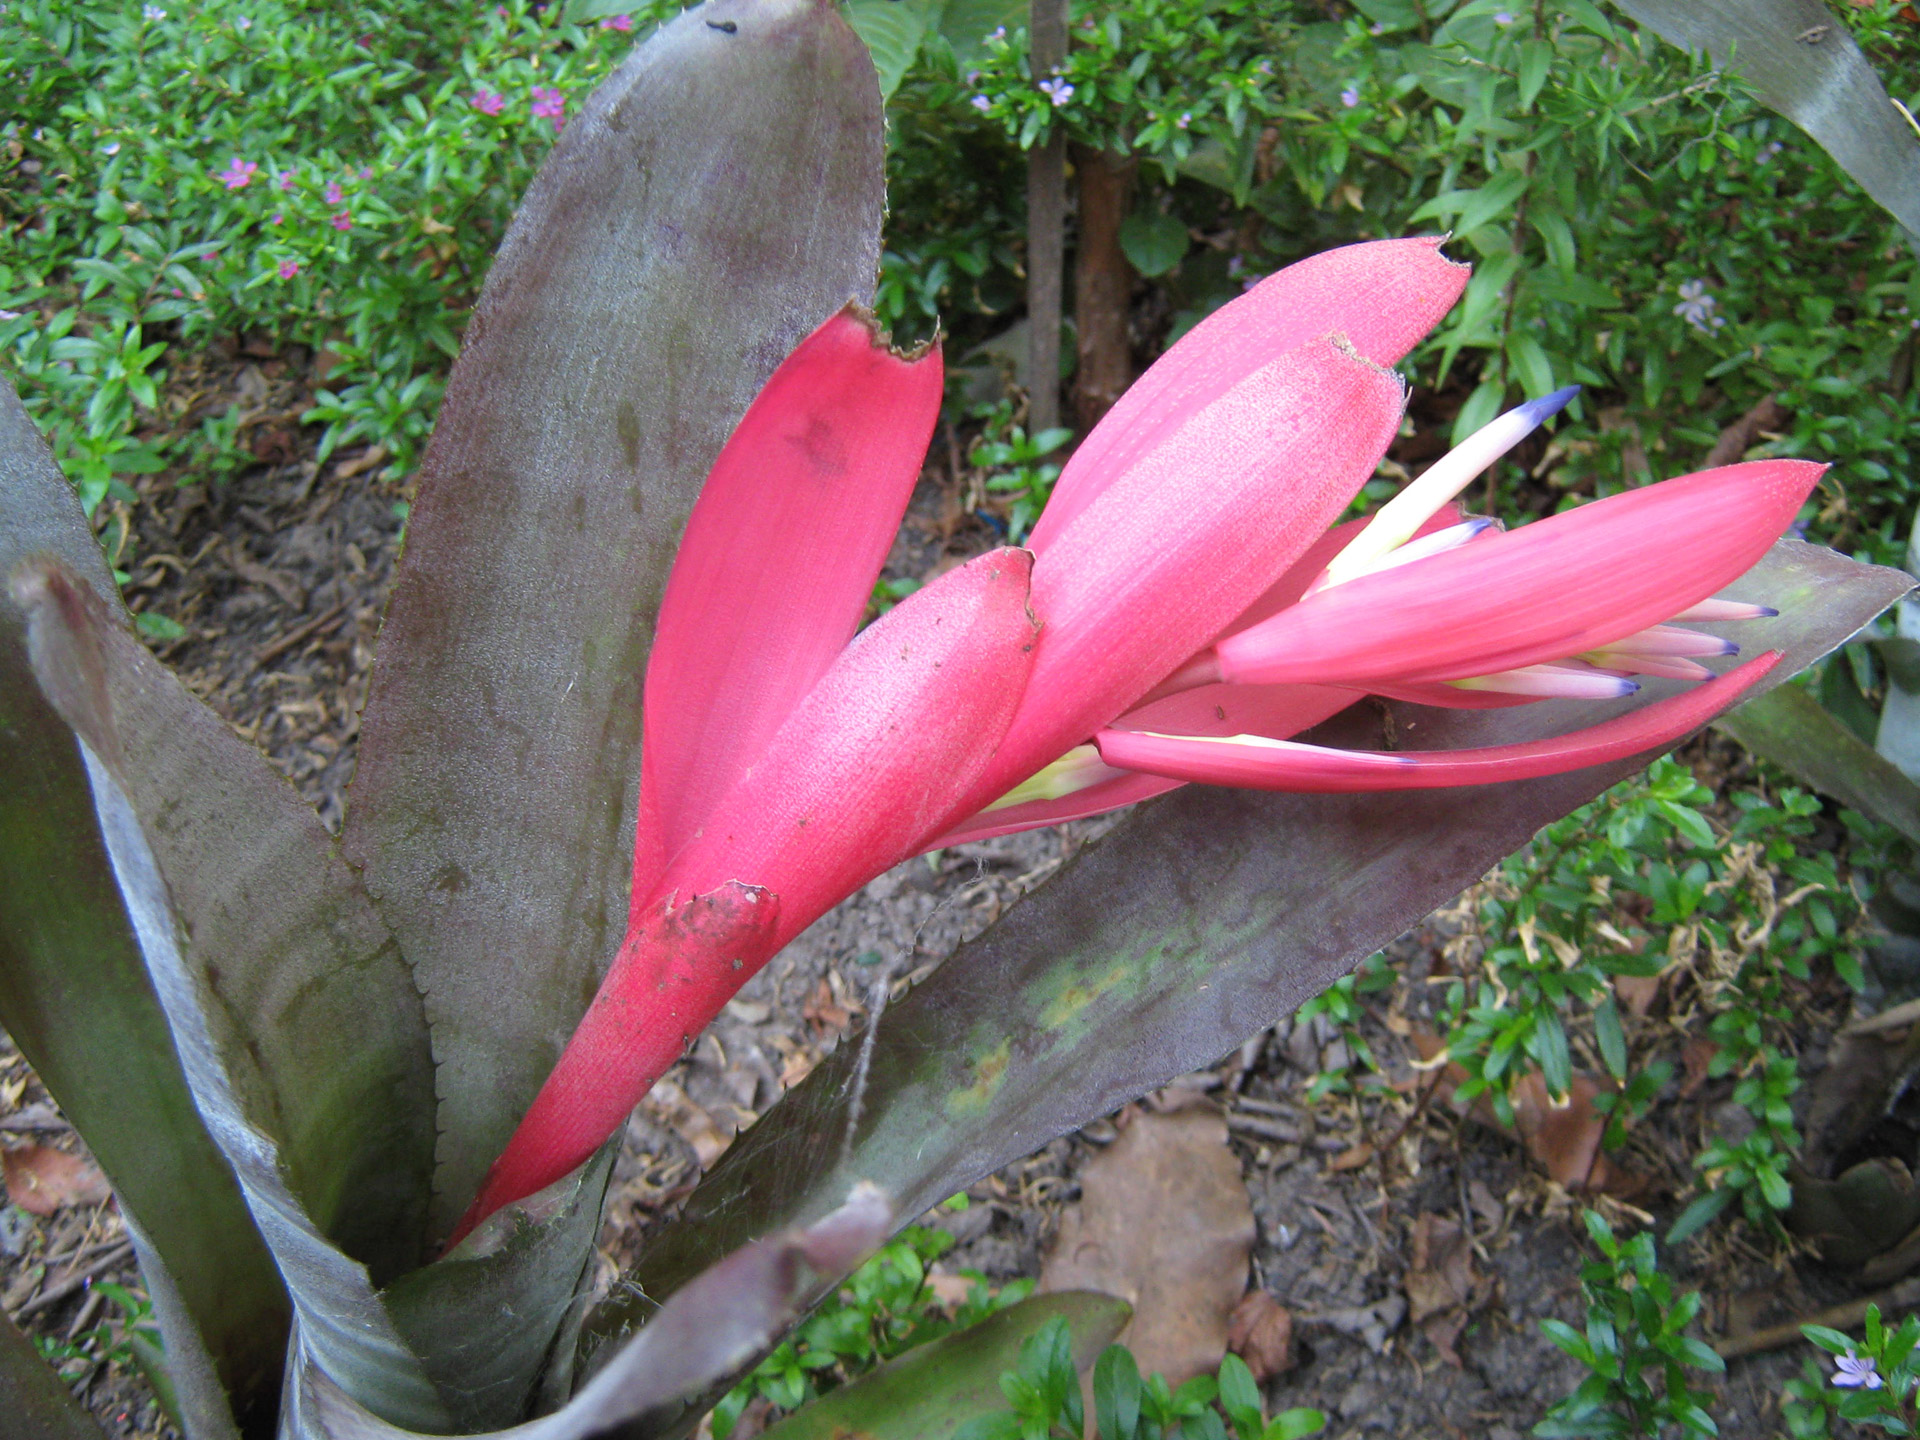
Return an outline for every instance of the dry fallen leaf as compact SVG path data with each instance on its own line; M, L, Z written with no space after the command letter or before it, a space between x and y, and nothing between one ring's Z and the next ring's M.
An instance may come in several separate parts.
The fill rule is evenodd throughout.
M8 1196L16 1206L44 1218L69 1205L93 1206L106 1201L112 1193L105 1177L89 1159L50 1147L32 1144L0 1153Z
M1473 1252L1468 1237L1459 1222L1426 1212L1418 1217L1413 1230L1411 1262L1403 1285L1410 1304L1410 1318L1417 1323L1444 1310L1469 1304L1482 1281L1472 1267Z
M1271 1293L1261 1288L1248 1290L1230 1316L1227 1347L1246 1363L1256 1382L1262 1383L1294 1367L1292 1313L1279 1303Z
M1225 1119L1208 1105L1168 1113L1137 1112L1113 1144L1090 1160L1081 1174L1081 1200L1064 1212L1054 1246L1041 1271L1040 1291L1091 1289L1114 1295L1134 1306L1134 1318L1118 1339L1132 1350L1143 1373L1160 1372L1172 1386L1216 1369L1226 1351L1230 1317L1245 1288L1255 1224L1238 1163L1228 1147Z
M675 1131L693 1149L702 1171L709 1170L731 1143L738 1125L725 1125L710 1112L698 1104L673 1080L663 1079L655 1085L643 1103L650 1114L660 1123Z
M1326 1165L1328 1170L1337 1173L1359 1168L1369 1162L1375 1154L1374 1146L1366 1141L1344 1150Z
M926 1274L927 1289L941 1309L951 1314L964 1304L980 1282L967 1276L932 1270Z
M1614 975L1612 979L1612 987L1621 1005L1632 1014L1639 1017L1646 1017L1661 988L1662 980L1660 975L1648 976Z
M1645 1189L1645 1178L1610 1161L1600 1148L1607 1120L1593 1102L1606 1091L1592 1076L1576 1071L1564 1102L1555 1105L1539 1072L1529 1072L1514 1083L1510 1095L1517 1133L1531 1155L1556 1183L1571 1191L1602 1192L1628 1200ZM1454 1089L1467 1079L1467 1072L1455 1063L1439 1069L1435 1085L1435 1098L1452 1102ZM1422 1030L1411 1038L1424 1063L1433 1061L1446 1046L1433 1032ZM1500 1129L1490 1099L1483 1094L1469 1106L1454 1105L1485 1125Z
M1420 1215L1413 1230L1410 1264L1403 1284L1410 1305L1409 1314L1445 1361L1457 1367L1462 1363L1454 1347L1471 1310L1487 1297L1491 1285L1473 1269L1473 1253L1470 1238L1457 1221L1429 1213Z

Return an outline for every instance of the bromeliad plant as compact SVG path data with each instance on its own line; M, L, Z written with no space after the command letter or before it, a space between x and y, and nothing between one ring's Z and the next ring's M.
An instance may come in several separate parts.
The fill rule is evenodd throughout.
M1731 467L1629 494L1508 534L1453 512L1451 495L1551 409L1531 406L1437 467L1368 526L1332 529L1401 422L1396 362L1451 306L1466 278L1428 239L1355 247L1295 266L1190 334L1075 452L1026 546L980 556L855 633L934 424L940 357L892 353L858 307L877 265L883 127L871 63L833 7L818 0L714 0L661 28L568 126L526 199L477 309L427 458L365 714L350 814L336 843L257 755L162 670L132 635L73 495L10 394L0 406L0 667L8 781L0 790L0 1018L94 1149L134 1229L188 1435L679 1434L883 1235L985 1172L1238 1043L1338 977L1518 845L1749 690L1803 667L1905 591L1907 579L1776 538L1819 473L1795 461ZM616 1134L632 1105L742 982L846 893L916 851L1129 805L1161 794L901 1001L858 1053L832 1056L732 1147L621 1287L583 1288ZM1761 656L1717 679L1687 658L1731 647L1666 621L1741 621L1771 613ZM1009 1344L1062 1312L1054 1306L996 1317ZM962 1362L931 1357L907 1390L940 1392ZM1697 677L1699 684L1655 700L1631 675Z

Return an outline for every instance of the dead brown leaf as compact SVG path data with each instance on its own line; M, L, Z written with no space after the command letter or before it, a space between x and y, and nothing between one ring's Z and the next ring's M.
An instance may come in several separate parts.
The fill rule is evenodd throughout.
M854 1007L846 1003L843 997L836 994L824 976L818 982L802 1007L802 1018L810 1023L821 1038L843 1031L849 1024L855 1011Z
M1635 1016L1644 1017L1648 1014L1661 988L1661 979L1660 975L1648 976L1614 975L1612 979L1612 987L1621 1005Z
M110 1197L111 1190L105 1177L89 1159L47 1146L33 1144L0 1152L8 1197L22 1209L41 1217L49 1217L62 1207L99 1205Z
M1710 1064L1718 1049L1713 1041L1697 1036L1688 1040L1682 1050L1683 1078L1680 1094L1681 1099L1690 1099L1706 1081Z
M1328 1162L1327 1170L1338 1173L1359 1168L1369 1162L1375 1154L1374 1145L1364 1142L1348 1148Z
M658 1121L675 1131L692 1149L702 1170L708 1170L731 1144L737 1125L727 1125L695 1101L674 1080L662 1080L653 1087L644 1103Z
M1292 1314L1269 1292L1259 1287L1248 1291L1234 1309L1229 1322L1227 1348L1246 1363L1256 1382L1263 1384L1270 1379L1291 1369L1294 1364Z
M1429 1317L1419 1324L1421 1331L1444 1361L1456 1368L1463 1368L1463 1362L1455 1349L1455 1345L1469 1318L1466 1310L1455 1310Z
M1458 1221L1425 1212L1418 1217L1413 1230L1411 1262L1403 1285L1410 1304L1410 1318L1417 1323L1448 1309L1468 1305L1484 1282L1472 1267L1473 1254L1469 1238Z
M1611 1161L1600 1149L1607 1119L1595 1108L1594 1100L1606 1091L1593 1077L1576 1071L1564 1104L1554 1105L1541 1074L1531 1071L1514 1084L1510 1097L1519 1138L1555 1182L1572 1191L1602 1192L1626 1200L1645 1190L1645 1178ZM1436 1100L1452 1102L1455 1088L1467 1078L1467 1072L1455 1063L1439 1068L1434 1080ZM1444 1050L1444 1043L1430 1031L1418 1028L1411 1038L1424 1063L1431 1061ZM1483 1094L1468 1107L1455 1106L1489 1127L1501 1128L1488 1097Z
M358 456L340 463L336 468L336 476L342 479L354 477L385 461L388 453L383 445L374 445L369 447Z
M1119 1339L1131 1348L1143 1373L1161 1372L1172 1386L1216 1369L1227 1348L1230 1315L1244 1292L1254 1231L1253 1215L1237 1161L1228 1147L1225 1119L1212 1107L1193 1107L1170 1113L1139 1112L1109 1147L1090 1160L1081 1175L1081 1200L1066 1210L1040 1278L1040 1291L1091 1289L1114 1295L1131 1303L1135 1316Z
M1644 1178L1610 1161L1600 1148L1607 1120L1593 1104L1603 1089L1591 1076L1575 1072L1564 1104L1554 1105L1543 1078L1536 1072L1524 1076L1513 1088L1511 1096L1518 1131L1530 1154L1543 1166L1554 1181L1571 1191L1603 1192L1627 1200L1646 1188Z

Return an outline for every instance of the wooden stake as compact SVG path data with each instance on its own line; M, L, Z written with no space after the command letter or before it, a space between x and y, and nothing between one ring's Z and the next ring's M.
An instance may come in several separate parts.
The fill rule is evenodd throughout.
M1056 125L1048 142L1029 151L1027 276L1030 345L1028 433L1033 434L1059 424L1059 365L1063 283L1066 142L1062 127ZM1031 70L1036 81L1065 60L1068 22L1068 0L1030 0L1029 25Z

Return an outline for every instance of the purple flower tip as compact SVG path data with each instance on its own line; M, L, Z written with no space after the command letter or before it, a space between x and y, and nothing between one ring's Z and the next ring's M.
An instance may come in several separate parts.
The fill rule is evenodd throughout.
M472 107L489 116L497 116L505 106L504 96L490 90L483 88L474 93L469 99Z
M283 280L290 280L298 274L300 267L298 262L293 260L282 260L277 267L279 277Z
M350 213L343 211L331 217L331 225L338 231L344 232L350 230L353 222Z
M256 163L235 157L230 162L225 171L218 173L215 177L231 191L235 191L245 188L259 167Z
M323 192L325 201L331 205L337 205L343 202L344 196L342 188L338 181L329 181Z
M276 179L276 183L279 189L284 192L291 192L295 186L295 175L291 169L278 172Z
M1340 93L1340 100L1345 108L1354 108L1359 105L1361 98L1360 92L1356 86L1349 86Z
M599 28L623 32L630 32L633 28L633 21L631 16L627 14L618 14L602 19L599 23Z

